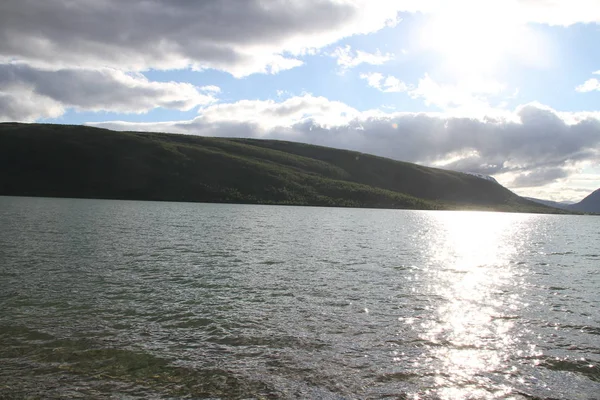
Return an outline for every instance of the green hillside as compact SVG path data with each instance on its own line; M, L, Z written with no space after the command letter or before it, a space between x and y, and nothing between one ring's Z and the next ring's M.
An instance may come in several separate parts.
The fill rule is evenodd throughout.
M83 126L5 123L0 125L0 195L13 195L180 201L218 202L424 209L475 209L530 212L560 212L523 199L498 184L465 174L396 161L361 153L291 142L253 139L231 139L157 133L119 132Z

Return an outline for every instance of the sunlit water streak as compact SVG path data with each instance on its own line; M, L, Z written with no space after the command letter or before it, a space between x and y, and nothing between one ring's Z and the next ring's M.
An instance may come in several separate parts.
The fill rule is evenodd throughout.
M472 212L427 212L23 198L0 197L0 397L85 398L178 398L415 398L424 399L533 398L596 399L600 390L600 316L597 297L600 286L600 220L592 217L526 215Z

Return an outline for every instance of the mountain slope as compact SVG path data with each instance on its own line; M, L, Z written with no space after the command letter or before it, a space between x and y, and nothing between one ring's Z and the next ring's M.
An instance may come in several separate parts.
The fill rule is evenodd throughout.
M495 183L498 183L496 179L491 176L479 173L464 171L464 173L478 177Z
M600 213L600 189L597 189L581 201L578 203L573 204L568 206L568 209L574 211L594 213Z
M0 195L19 195L183 201L227 202L425 209L481 209L536 212L552 212L556 211L523 199L498 184L470 175L391 160L361 153L290 142L252 139L231 139L157 133L119 132L82 126L0 123Z

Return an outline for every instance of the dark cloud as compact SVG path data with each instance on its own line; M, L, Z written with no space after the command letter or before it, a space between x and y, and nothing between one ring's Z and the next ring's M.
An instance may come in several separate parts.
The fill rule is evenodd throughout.
M570 171L564 168L558 167L544 168L542 167L519 175L512 182L511 186L515 188L526 187L534 187L543 186L558 179L569 177Z
M367 1L311 0L299 1L265 0L70 0L3 0L0 4L0 54L7 58L58 65L101 65L127 69L200 67L219 68L240 76L258 72L290 68L300 62L281 56L287 51L299 51L305 48L321 47L353 34L370 32L382 28L390 18L395 19L397 6L383 4L376 7L363 7Z

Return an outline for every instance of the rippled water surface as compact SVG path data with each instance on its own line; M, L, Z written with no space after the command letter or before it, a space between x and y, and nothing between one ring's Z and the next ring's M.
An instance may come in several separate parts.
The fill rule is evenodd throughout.
M442 399L600 399L600 218L470 212L435 212L28 198L0 197L0 398L137 398Z

